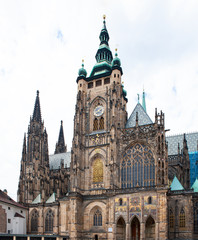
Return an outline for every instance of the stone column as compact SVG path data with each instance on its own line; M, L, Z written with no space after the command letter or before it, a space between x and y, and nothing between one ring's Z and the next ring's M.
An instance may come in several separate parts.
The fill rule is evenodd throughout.
M128 222L126 225L126 240L130 240L130 224Z
M146 223L142 222L140 224L140 240L145 240L146 239L145 236L145 224Z

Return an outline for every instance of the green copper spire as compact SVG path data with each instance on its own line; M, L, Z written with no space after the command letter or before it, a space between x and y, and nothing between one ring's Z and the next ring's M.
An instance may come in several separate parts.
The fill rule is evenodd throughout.
M106 23L105 18L107 17L103 16L103 27L102 29L99 37L100 41L100 45L98 50L96 54L96 60L99 64L99 62L105 61L110 64L111 63L113 58L112 55L111 51L109 47L108 40L109 42L109 36L108 32L106 28Z
M99 35L100 43L98 50L95 57L97 62L93 68L91 73L90 76L91 77L101 74L109 73L110 75L112 69L111 65L113 58L112 53L109 47L108 40L109 42L109 35L106 26L105 16L103 16L103 27Z
M118 59L117 49L116 47L115 52L115 57L112 62L112 66L116 66L120 67L121 66L121 62L119 58Z
M142 102L142 106L145 112L146 112L146 106L145 93L143 88Z

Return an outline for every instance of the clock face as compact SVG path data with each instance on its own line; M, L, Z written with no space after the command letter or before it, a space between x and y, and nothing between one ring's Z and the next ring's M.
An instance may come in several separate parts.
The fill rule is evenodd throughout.
M94 115L98 117L102 115L104 112L104 107L100 105L98 106L94 109Z

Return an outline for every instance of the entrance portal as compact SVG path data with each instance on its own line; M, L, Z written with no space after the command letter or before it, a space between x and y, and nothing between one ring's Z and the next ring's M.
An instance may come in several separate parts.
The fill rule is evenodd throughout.
M155 238L155 224L154 220L150 215L146 222L145 229L145 236L147 240L154 240Z
M116 240L125 240L126 238L126 226L125 222L123 218L119 218L118 223L117 221L116 232Z
M134 217L131 223L131 239L134 240L140 240L140 223L137 217Z

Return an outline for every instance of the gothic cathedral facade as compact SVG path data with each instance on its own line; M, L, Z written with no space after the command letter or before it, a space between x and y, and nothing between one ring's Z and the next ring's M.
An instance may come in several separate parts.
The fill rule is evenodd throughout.
M28 130L28 138L24 137L18 193L18 201L29 207L28 232L32 234L48 235L55 234L63 239L136 239L141 240L150 239L174 239L176 230L182 233L185 238L191 238L193 231L193 193L188 191L189 187L189 160L186 152L185 163L186 179L183 184L185 188L183 192L170 193L170 189L168 177L168 150L165 133L164 118L164 113L155 111L155 122L151 120L146 111L146 106L144 100L142 106L139 102L128 119L127 112L127 99L126 92L122 83L122 66L117 51L114 58L109 47L109 36L104 18L103 27L100 34L100 44L96 56L96 63L88 77L83 63L77 78L78 89L74 120L74 133L71 152L67 152L67 148L64 141L63 126L62 121L54 155L48 155L48 147L47 132L41 117L39 91L37 95L34 110ZM178 216L181 212L179 208L183 209L183 218L185 222L184 227L179 227L179 220L170 226L170 221L176 220L175 204L177 200ZM173 218L170 211L170 207L173 212ZM186 190L185 199L182 197Z

